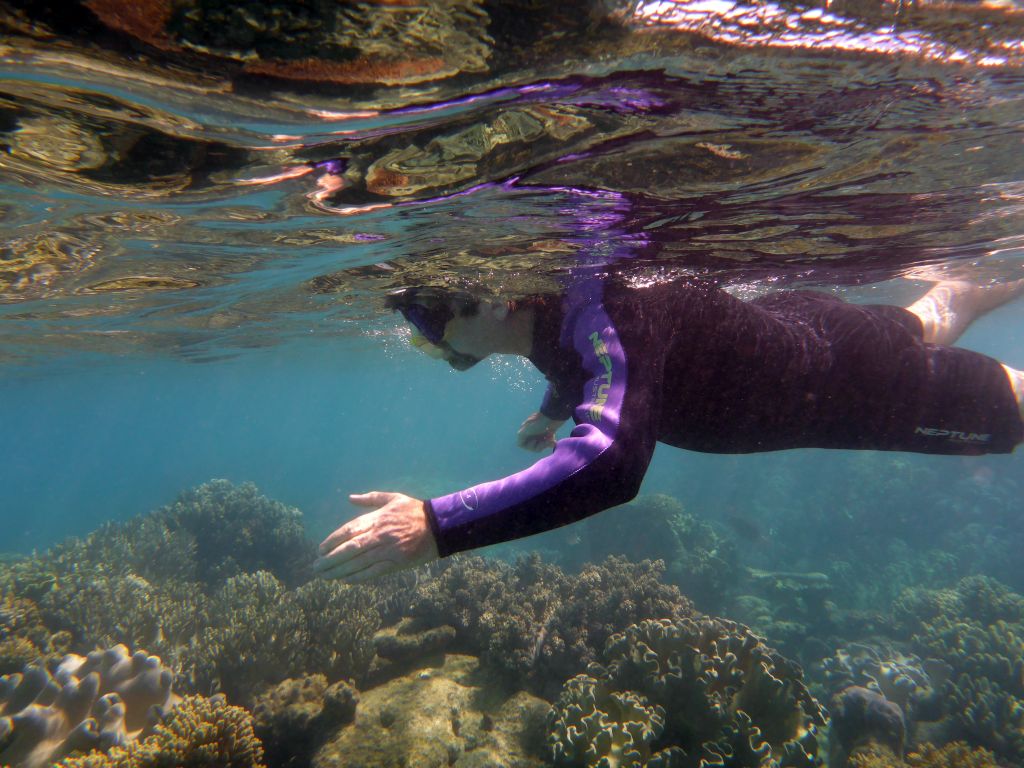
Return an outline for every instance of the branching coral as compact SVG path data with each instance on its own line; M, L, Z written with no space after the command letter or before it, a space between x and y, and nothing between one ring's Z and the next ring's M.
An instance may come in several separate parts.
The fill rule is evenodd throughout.
M586 680L606 686L608 691L640 695L664 712L665 731L652 739L651 749L678 748L686 755L680 765L765 766L813 766L817 747L815 732L824 722L824 712L804 686L800 668L778 655L742 625L708 617L675 620L646 620L610 637L604 651L604 665L593 664ZM565 743L581 739L579 730L554 727L551 744L555 754L576 755L587 752L580 744ZM552 723L556 724L567 717L555 707ZM579 682L567 687L570 700ZM585 760L567 764L588 765Z
M66 653L71 639L67 632L52 633L44 624L38 607L30 600L5 594L0 589L0 675L12 674L33 661L54 659Z
M182 493L174 503L151 513L123 522L106 523L84 539L69 539L41 555L0 567L0 589L40 602L58 590L67 601L67 589L75 589L92 579L134 576L154 584L200 583L206 588L216 588L230 576L265 569L290 586L302 580L313 557L313 546L305 537L300 511L263 497L252 483L235 486L224 480L214 480Z
M158 511L154 516L165 521L172 536L184 531L195 544L196 580L208 585L216 585L235 575L263 570L269 571L290 587L300 582L306 574L306 568L312 560L313 548L306 538L299 510L263 497L252 482L235 486L225 480L212 480L194 489L182 493L174 503Z
M176 700L171 691L172 675L157 658L140 651L131 656L123 645L83 657L68 654L52 672L42 666L28 666L24 672L0 678L0 763L20 768L40 768L76 751L85 752L120 745L148 732Z
M954 742L938 747L927 743L912 751L902 760L884 751L870 752L853 756L850 763L851 768L999 768L994 755L986 749L974 749L961 742Z
M82 756L68 758L56 764L55 768L165 768L169 766L186 766L190 768L262 768L263 749L253 730L252 716L242 708L228 705L223 697L188 696L176 706L163 721L155 726L152 734L141 740L111 749L107 753L94 751Z
M254 692L266 685L318 671L331 680L364 677L374 654L373 637L383 624L384 607L406 583L398 578L358 587L318 580L290 592L271 573L259 572L231 578L210 600L210 621L181 654L182 673L189 689L205 692L223 691L231 701L248 702Z
M1020 651L1024 646L1024 599L997 582L981 576L961 580L954 589L936 591L908 590L894 603L894 613L901 627L913 634L912 643L919 653L937 658L949 665L952 673L941 689L948 736L988 748L1014 764L1024 763L1024 660Z
M460 648L481 656L487 666L543 694L554 694L562 681L585 670L588 663L597 659L606 639L616 630L647 618L679 618L693 614L692 606L675 587L661 583L662 566L648 561L636 564L614 556L600 565L589 566L574 577L536 557L521 560L513 566L476 557L454 559L437 577L421 582L415 592L409 614L428 626L454 626Z

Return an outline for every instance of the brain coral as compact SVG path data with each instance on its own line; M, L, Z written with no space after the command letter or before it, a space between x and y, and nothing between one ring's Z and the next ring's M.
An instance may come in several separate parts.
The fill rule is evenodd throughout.
M24 672L0 678L0 763L18 768L40 768L76 751L86 752L121 745L149 731L176 700L171 691L172 675L157 658L141 651L131 655L123 645L93 653L86 657L67 655L52 672L43 666L27 666Z
M692 604L673 586L661 583L662 563L632 563L624 558L610 557L603 564L588 566L574 576L536 557L520 559L515 565L474 557L453 558L435 578L420 581L407 613L429 627L449 625L456 629L458 647L481 657L486 666L543 695L556 695L562 681L586 670L587 664L597 659L607 638L616 630L647 618L680 618L693 614Z
M650 738L651 751L677 747L683 754L672 757L672 765L695 766L813 766L817 749L816 728L824 724L824 712L803 684L801 668L780 656L742 625L709 617L643 621L609 637L604 652L604 665L591 664L589 679L602 682L610 692L630 693L664 711L664 730ZM587 755L590 748L582 743L590 732L558 725L578 718L566 704L572 700L575 683L563 690L567 697L553 708L551 745L555 755ZM598 765L583 757L566 765ZM657 730L653 716L649 730Z

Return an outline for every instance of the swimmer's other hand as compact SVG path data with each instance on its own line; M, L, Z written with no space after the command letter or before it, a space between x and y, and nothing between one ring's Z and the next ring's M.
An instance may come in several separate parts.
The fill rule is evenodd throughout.
M438 550L427 519L424 502L402 494L383 492L350 495L350 501L357 506L373 508L373 510L350 521L333 532L319 546L319 556L313 566L314 573L325 578L338 579L350 582L362 582L379 576L424 564L438 558Z
M555 434L565 421L550 419L539 412L535 412L523 422L517 434L517 444L527 450L539 452L553 448L556 442Z

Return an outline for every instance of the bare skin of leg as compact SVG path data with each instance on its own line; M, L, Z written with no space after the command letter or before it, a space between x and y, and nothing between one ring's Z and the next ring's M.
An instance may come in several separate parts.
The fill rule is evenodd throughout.
M977 285L964 281L943 281L934 285L926 295L907 308L919 317L924 328L924 342L951 345L957 341L973 320L1024 293L1024 279L989 285ZM1024 372L1002 365L1009 379L1023 418L1024 420Z

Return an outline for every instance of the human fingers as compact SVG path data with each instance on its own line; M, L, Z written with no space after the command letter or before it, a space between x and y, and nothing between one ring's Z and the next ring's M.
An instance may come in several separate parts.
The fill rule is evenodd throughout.
M382 541L370 531L355 536L339 544L331 550L321 554L313 564L314 573L320 573L343 564L365 553L373 550L381 545Z
M372 525L371 512L349 521L327 536L319 545L319 554L323 555L333 550L340 544L366 532Z
M385 492L374 491L363 494L350 494L349 497L350 502L358 506L378 508L384 506L400 494Z
M392 559L387 556L387 551L373 542L363 542L369 546L351 546L348 542L341 551L319 559L314 565L314 572L321 578L346 580L376 563Z
M410 567L408 564L402 564L389 560L380 560L359 571L352 573L344 579L348 583L360 583L368 581L384 575Z

